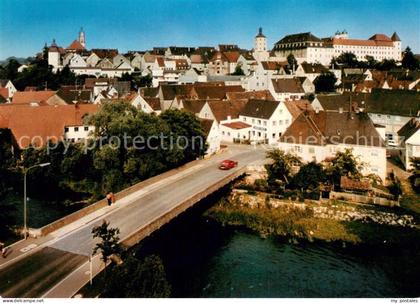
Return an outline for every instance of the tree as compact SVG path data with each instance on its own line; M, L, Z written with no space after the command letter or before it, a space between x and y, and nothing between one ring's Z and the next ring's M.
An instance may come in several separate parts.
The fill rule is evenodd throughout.
M292 182L293 187L298 188L302 190L313 190L318 188L320 183L325 182L327 178L326 174L322 165L313 161L302 166L297 174L293 177Z
M395 60L391 59L385 59L376 65L377 70L388 71L397 67L396 64Z
M316 79L315 77L314 83L316 92L334 92L335 90L335 84L337 80L336 76L333 73L329 72L322 72Z
M288 65L290 69L296 69L297 65L298 64L296 58L295 60L295 56L291 53L287 56L287 59Z
M123 264L118 266L113 269L112 274L109 279L106 280L105 288L101 296L109 298L170 298L171 288L166 278L164 266L161 259L155 255L148 256L141 261L130 255L124 262Z
M408 48L408 45L404 52L403 58L401 64L402 62L402 67L407 69L414 70L418 69L419 67L419 61L414 55L409 46Z
M361 171L362 165L356 157L352 153L352 149L345 149L344 153L340 151L336 152L336 156L331 160L331 166L327 169L327 173L334 184L339 185L340 183L341 176L346 176L357 179L361 178Z
M358 61L356 55L350 52L347 52L343 53L339 56L336 59L336 63L343 65L345 67L357 67L358 65Z
M368 68L374 68L376 67L378 63L373 56L366 55L367 65Z
M120 254L121 249L119 245L119 233L120 233L118 228L110 228L109 223L104 220L102 224L98 226L95 226L92 230L93 238L99 238L101 241L96 244L93 250L93 255L100 251L101 257L102 262L103 260L105 267L106 271L106 265L112 254Z
M182 111L176 109L174 110L168 110L159 116L170 127L172 136L175 136L174 139L180 138L185 140L188 148L182 148L183 156L184 157L174 162L179 164L193 160L204 155L207 148L206 139L206 135L199 121L195 115L191 113ZM172 154L177 152L181 146L174 146Z
M285 152L279 149L274 149L266 152L266 157L272 160L272 164L266 164L265 167L267 171L268 175L268 181L272 184L275 180L279 180L287 184L289 182L291 174L291 170L294 165L299 165L301 162L300 158L296 156L289 153L285 153Z
M245 74L242 68L242 64L240 63L238 63L235 68L235 71L230 75L237 75L242 76L240 75L245 75Z

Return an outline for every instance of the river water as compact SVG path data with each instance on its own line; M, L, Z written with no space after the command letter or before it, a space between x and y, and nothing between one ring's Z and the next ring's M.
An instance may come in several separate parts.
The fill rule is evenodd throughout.
M420 296L420 251L407 249L358 247L346 248L336 245L307 243L291 244L286 241L273 238L263 239L259 236L243 230L223 227L205 218L202 214L209 205L207 201L177 218L142 242L136 250L136 255L158 254L164 263L168 279L172 286L172 297L407 297Z

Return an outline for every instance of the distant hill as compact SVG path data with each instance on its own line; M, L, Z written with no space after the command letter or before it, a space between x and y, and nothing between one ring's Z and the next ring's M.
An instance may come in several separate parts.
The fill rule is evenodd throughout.
M21 64L25 64L29 63L29 61L33 58L29 57L27 58L17 57L11 56L4 60L0 60L0 65L4 66L7 65L8 61L12 59L18 60L17 61Z

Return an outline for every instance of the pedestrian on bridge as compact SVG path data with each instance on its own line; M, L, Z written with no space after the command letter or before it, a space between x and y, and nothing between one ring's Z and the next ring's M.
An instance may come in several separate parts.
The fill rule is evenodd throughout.
M109 206L111 206L112 202L112 192L109 192L106 196L107 201Z
M0 242L0 247L1 253L3 258L6 258L6 247L4 243L2 242Z

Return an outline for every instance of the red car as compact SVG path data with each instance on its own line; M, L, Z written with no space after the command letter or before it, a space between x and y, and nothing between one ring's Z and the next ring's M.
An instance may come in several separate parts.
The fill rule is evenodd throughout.
M229 160L225 160L221 162L219 166L219 169L224 170L228 170L233 168L237 166L238 164L238 162L237 161Z

